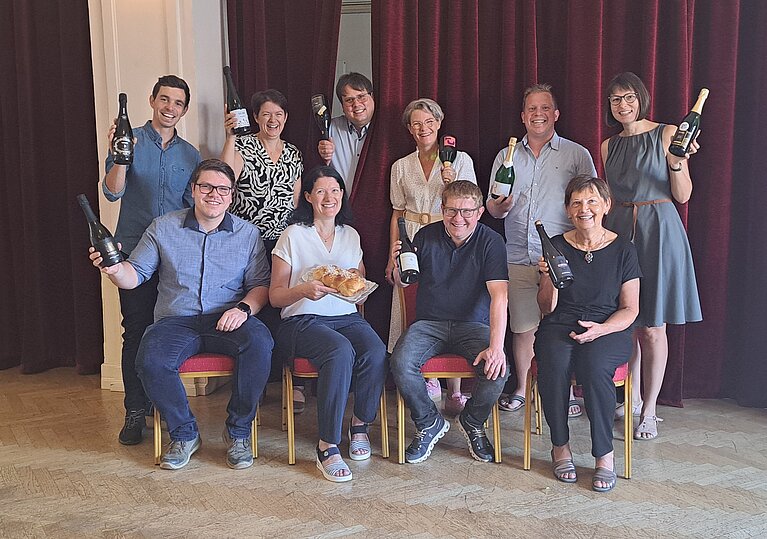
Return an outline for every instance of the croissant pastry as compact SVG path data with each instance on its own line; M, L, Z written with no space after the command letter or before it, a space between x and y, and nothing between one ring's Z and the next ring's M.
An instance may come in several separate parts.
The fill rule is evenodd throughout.
M321 281L324 285L336 290L342 295L346 297L350 297L356 294L365 288L365 280L360 276L352 272L333 265L320 266L314 270L313 279Z

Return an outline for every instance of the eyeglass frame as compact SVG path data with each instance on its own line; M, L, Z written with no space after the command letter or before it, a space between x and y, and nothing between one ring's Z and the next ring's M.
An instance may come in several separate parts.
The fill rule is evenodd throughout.
M611 106L619 106L622 100L628 104L632 104L638 100L639 96L637 92L629 92L622 95L610 95L607 99Z
M421 127L425 127L432 130L439 121L435 118L430 118L422 122L415 122L409 123L410 128L416 131L420 131Z
M455 217L459 213L464 219L468 219L473 217L483 206L481 205L474 208L454 208L450 207L442 206L442 213L447 217ZM468 215L464 214L468 211Z
M217 194L223 197L227 196L233 193L236 187L232 186L214 186L206 183L204 184L194 182L194 186L195 184L203 195L211 194L215 190ZM221 190L222 189L226 190L226 193L222 193Z
M363 104L367 102L368 98L372 95L370 92L365 91L365 92L359 94L355 96L345 96L341 99L342 105L352 106L355 102Z

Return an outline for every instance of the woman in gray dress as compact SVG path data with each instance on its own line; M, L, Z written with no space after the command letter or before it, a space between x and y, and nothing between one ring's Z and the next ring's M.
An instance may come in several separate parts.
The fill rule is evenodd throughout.
M702 320L700 305L690 246L680 217L672 201L687 203L693 188L687 161L700 147L694 140L687 155L679 158L667 151L677 126L657 123L646 118L650 105L650 95L643 83L635 73L627 72L615 76L606 87L609 109L604 113L608 127L621 126L622 132L603 141L601 151L606 176L616 200L606 222L607 227L630 239L636 246L643 276L640 297L640 308L636 326L631 368L635 377L633 402L638 403L638 409L624 412L639 414L640 420L634 432L634 439L651 439L657 436L656 402L663 382L668 356L666 324L680 324ZM644 384L644 399L640 398L640 365Z

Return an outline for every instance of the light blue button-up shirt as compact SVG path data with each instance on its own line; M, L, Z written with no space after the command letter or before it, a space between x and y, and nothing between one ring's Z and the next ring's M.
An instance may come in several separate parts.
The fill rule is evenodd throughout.
M334 146L334 153L331 159L330 165L338 171L344 181L346 188L346 193L350 196L358 162L370 124L363 127L359 133L345 116L340 116L333 119L330 126L329 135L333 140Z
M536 265L541 255L540 241L535 225L536 220L542 221L550 237L574 228L566 216L564 205L564 192L569 181L578 174L596 175L594 163L587 149L573 141L560 137L555 133L550 141L545 144L536 158L529 146L527 134L516 147L513 157L515 179L511 194L514 198L512 207L504 220L508 264ZM493 165L490 178L491 184L505 157L506 147L498 152Z
M204 314L222 313L240 302L251 289L260 286L269 286L270 271L266 253L260 233L256 226L227 212L219 227L207 233L199 227L192 208L172 212L154 220L143 234L128 261L137 272L140 284L159 271L158 297L154 313L155 321L171 316L190 316Z
M121 242L123 251L129 253L133 250L144 232L154 218L176 210L189 207L193 204L189 182L192 171L201 160L198 150L176 134L164 149L161 136L152 126L149 120L144 125L133 130L136 143L133 162L126 172L125 188L117 193L111 192L102 180L102 190L108 201L122 200L115 237ZM111 151L107 156L105 168L107 173L115 165Z

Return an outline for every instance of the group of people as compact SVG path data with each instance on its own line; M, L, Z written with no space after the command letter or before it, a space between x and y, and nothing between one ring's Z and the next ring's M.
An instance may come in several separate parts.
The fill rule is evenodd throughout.
M280 137L288 117L287 98L275 89L255 93L251 102L257 133L235 137L235 115L225 114L226 141L219 158L202 161L198 152L176 134L175 125L189 108L189 87L176 76L160 77L149 98L154 117L136 132L134 163L120 166L108 155L103 190L108 200L123 200L116 235L129 260L100 270L120 288L124 330L123 367L126 419L118 439L124 444L140 443L149 408L154 404L166 420L171 440L160 467L183 468L201 442L177 371L186 358L200 351L226 353L237 360L225 432L228 466L241 469L252 465L249 427L266 384L273 355L280 362L304 356L318 369L316 465L326 479L336 482L350 481L352 472L339 451L349 391L354 393L353 414L346 429L351 461L371 457L369 432L389 367L417 429L405 455L408 463L424 462L451 425L445 416L454 416L475 460L493 461L493 448L483 427L496 400L508 412L524 407L524 380L535 356L544 411L551 432L553 472L557 480L577 481L569 443L568 419L583 413L572 392L572 375L583 389L583 404L590 419L595 470L591 488L602 493L615 487L611 422L620 412L612 380L616 367L629 361L638 381L641 367L644 386L638 409L624 411L641 416L633 437L646 440L657 436L656 404L668 355L664 326L702 319L689 244L672 200L687 202L693 189L686 160L700 148L695 140L684 158L667 152L675 128L646 119L651 97L641 80L631 72L618 75L608 84L606 123L623 129L601 145L607 181L597 178L593 161L585 147L556 135L559 112L551 87L540 83L525 90L521 118L527 132L514 153L515 184L506 198L482 197L470 155L460 152L450 167L438 159L438 133L445 114L434 100L422 98L408 104L401 120L415 141L416 151L392 164L390 256L384 277L397 287L405 286L400 279L398 218L404 218L420 264L415 323L400 328L399 295L394 291L388 350L352 302L311 275L314 267L328 264L365 277L360 237L351 224L349 197L353 181L364 181L356 166L376 109L371 82L360 73L342 75L335 90L344 114L332 120L329 140L320 141L316 150L327 165L304 171L300 151ZM469 395L458 380L448 380L444 414L437 407L443 392L439 380L424 380L420 370L427 358L448 352L464 356L478 375ZM534 223L541 219L573 269L575 284L560 291L551 284ZM509 373L503 341L510 326L517 387L503 393ZM504 222L505 238L479 221L485 210ZM491 179L504 160L504 148L495 159ZM291 398L301 405L306 397L300 389ZM91 252L91 261L100 266L99 253Z

